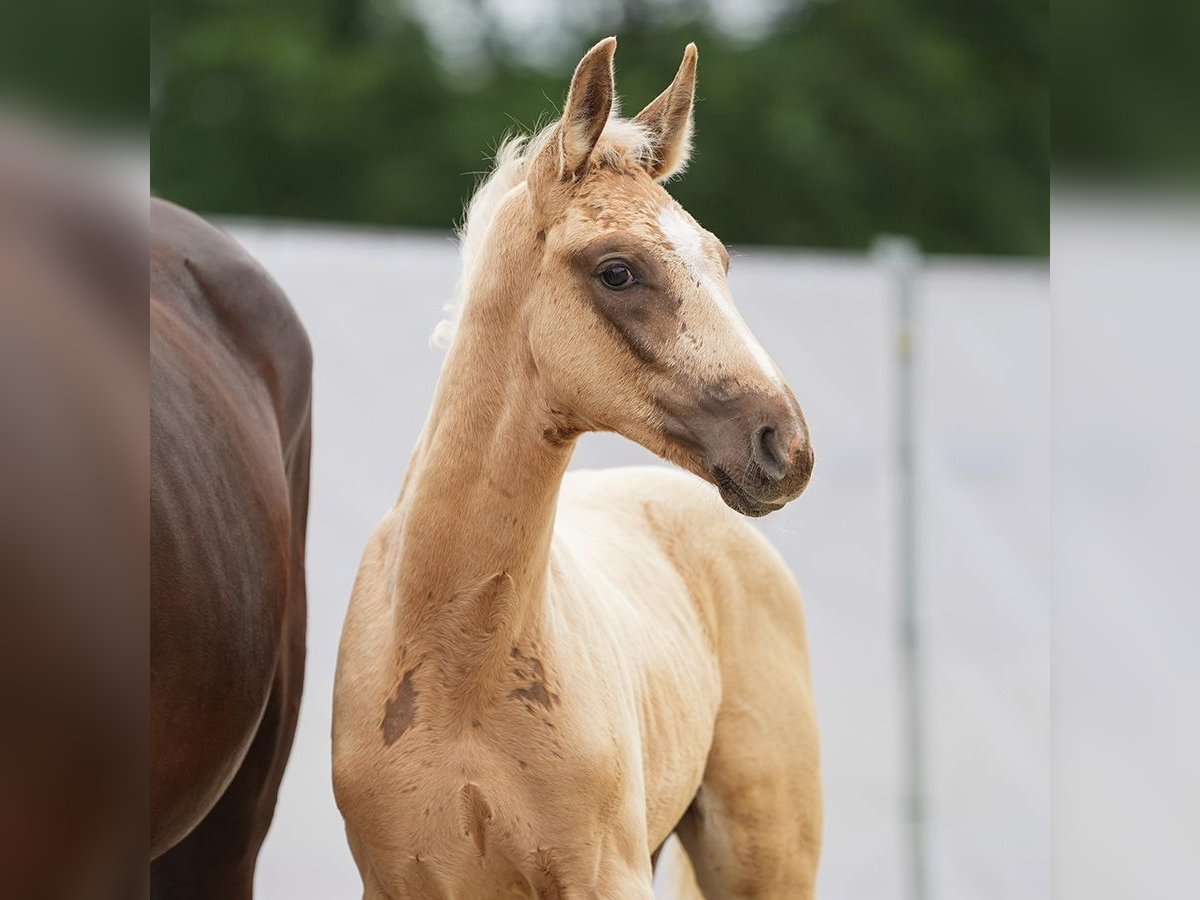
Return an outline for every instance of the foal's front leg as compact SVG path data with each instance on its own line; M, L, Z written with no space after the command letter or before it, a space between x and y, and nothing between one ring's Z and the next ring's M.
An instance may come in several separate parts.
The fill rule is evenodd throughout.
M751 682L729 679L726 702L718 716L713 743L700 790L677 830L691 860L706 900L813 900L815 889L823 819L816 715L806 677L758 682L772 684L772 711L765 715L760 704L737 696L739 685Z
M814 900L821 841L822 815L821 792L817 771L815 732L800 727L788 739L740 736L729 755L715 747L701 788L677 830L693 864L703 896L709 900ZM780 753L761 753L763 747L787 748L789 759L768 759Z

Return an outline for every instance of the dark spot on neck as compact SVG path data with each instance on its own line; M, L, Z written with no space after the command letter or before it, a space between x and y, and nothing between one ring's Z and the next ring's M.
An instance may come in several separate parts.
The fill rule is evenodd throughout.
M546 709L550 709L557 701L557 696L547 690L543 682L534 682L529 687L516 689L510 693L511 697L518 698L541 706Z
M545 680L545 672L540 660L531 657L528 661L530 670L529 677L530 682L528 686L515 689L509 693L510 697L538 705L547 710L551 709L558 703L558 696L547 688ZM522 670L518 669L513 672L520 677L524 677Z
M412 677L416 667L405 673L391 698L386 701L383 718L380 725L385 746L390 746L405 732L416 723L416 704L417 692L413 684Z

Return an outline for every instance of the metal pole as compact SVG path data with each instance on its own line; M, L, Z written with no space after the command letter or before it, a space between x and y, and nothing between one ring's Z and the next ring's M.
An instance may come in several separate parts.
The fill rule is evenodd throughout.
M905 785L904 812L908 866L908 900L928 900L926 841L924 718L919 603L917 484L914 432L915 410L914 361L916 350L916 281L921 265L920 250L911 239L900 237L881 237L872 252L888 272L896 300L897 405L896 434L899 621L899 642Z

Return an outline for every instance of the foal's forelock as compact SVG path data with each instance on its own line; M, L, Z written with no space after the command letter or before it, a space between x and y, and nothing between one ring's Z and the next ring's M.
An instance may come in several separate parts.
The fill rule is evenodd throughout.
M493 168L480 183L466 206L458 234L461 262L461 273L454 298L445 306L446 317L435 327L430 343L437 349L447 349L453 341L479 260L492 234L492 227L499 211L509 197L525 184L530 160L535 159L551 138L558 123L554 122L532 135L516 135L504 140L495 154ZM593 168L621 169L632 159L645 159L651 151L651 139L644 127L635 122L618 116L613 112L590 159Z

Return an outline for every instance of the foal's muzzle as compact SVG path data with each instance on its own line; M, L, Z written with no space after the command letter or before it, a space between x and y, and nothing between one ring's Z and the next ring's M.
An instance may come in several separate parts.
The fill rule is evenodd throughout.
M754 517L765 515L780 508L800 495L810 480L814 459L806 423L790 392L768 396L745 394L704 409L689 429L702 449L709 477L717 487L724 502L737 512Z
M715 462L710 465L710 473L725 503L739 513L753 517L762 516L779 509L800 495L809 482L815 458L802 420L782 435L779 426L761 425L751 435L744 465L733 470Z

